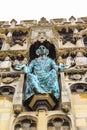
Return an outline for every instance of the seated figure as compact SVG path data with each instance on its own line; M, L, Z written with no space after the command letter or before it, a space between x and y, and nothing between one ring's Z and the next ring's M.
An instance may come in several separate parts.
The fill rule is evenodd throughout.
M58 82L58 70L63 70L61 69L67 68L63 65L57 66L54 60L53 60L47 56L49 54L49 50L44 46L42 45L36 50L36 54L40 57L33 59L35 60L32 60L28 66L20 65L22 64L17 65L17 67L22 68L23 72L27 74L26 85L25 96L25 100L29 99L29 98L35 94L44 94L48 93L52 95L57 99L59 99L60 95L60 90Z
M77 54L75 60L76 66L80 66L85 65L87 66L87 57L85 56L84 55L82 52L77 52Z

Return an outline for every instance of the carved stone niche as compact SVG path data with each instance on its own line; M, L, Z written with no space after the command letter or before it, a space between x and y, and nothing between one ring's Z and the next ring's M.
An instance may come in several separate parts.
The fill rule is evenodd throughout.
M67 47L66 44L67 42L69 46L68 47L75 47L75 42L76 42L74 38L73 37L73 30L69 28L68 27L68 31L66 28L62 28L61 30L58 30L58 33L63 37L62 41L62 45L63 43L64 47Z
M15 88L11 86L3 86L1 87L0 88L0 97L8 97L13 98L14 92L15 92Z
M87 53L83 51L85 50L80 50L82 51L77 51L76 57L74 58L75 60L75 67L76 69L80 69L87 68L87 58L85 54Z
M55 104L56 106L56 101L48 94L37 94L39 95L35 95L32 97L33 98L27 101L25 101L25 106L26 106L32 109L33 110L52 110L50 109L54 108Z
M14 44L18 44L22 46L24 45L22 44L26 41L26 37L28 33L26 30L25 32L21 30L15 30L12 34L12 41L10 45L11 46L16 45Z
M70 130L70 123L69 119L62 117L64 116L60 116L49 120L47 128L47 130L55 130L53 129L58 130L56 129L61 130Z
M41 42L37 40L36 42L35 42L31 45L29 50L30 60L32 60L38 57L36 54L36 50L40 47L39 46L43 45L44 46L49 50L49 55L47 56L53 59L56 59L56 49L54 45L48 41L46 40L42 42Z
M26 57L20 54L18 54L18 55L14 57L14 55L12 58L13 60L11 65L12 69L17 71L21 71L21 69L15 66L19 65L17 64L22 64L27 65L28 61Z
M4 59L0 60L0 71L10 71L11 67L11 60L9 56L6 56ZM1 57L0 56L0 58L1 58Z
M36 122L34 120L30 119L24 119L19 121L18 121L15 126L14 130L37 130L36 127Z
M78 83L71 85L71 87L70 88L72 93L87 93L87 84L83 83Z

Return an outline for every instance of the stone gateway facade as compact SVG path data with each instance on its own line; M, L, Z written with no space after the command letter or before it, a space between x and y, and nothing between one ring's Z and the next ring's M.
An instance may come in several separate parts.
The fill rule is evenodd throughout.
M51 19L50 21L43 17L39 21L35 20L23 20L18 24L16 20L12 18L11 22L7 21L0 21L0 130L86 130L87 128L87 17L76 18L72 16L68 19L64 18ZM48 93L38 93L34 90L35 91L34 95L27 100L26 101L25 97L27 74L24 74L21 68L18 68L17 65L21 64L25 66L29 65L31 61L38 57L36 50L41 46L45 46L49 52L48 57L53 60L54 60L56 64L61 66L65 66L68 68L57 72L60 91L60 96L57 100L52 94ZM50 81L51 84L55 81Z

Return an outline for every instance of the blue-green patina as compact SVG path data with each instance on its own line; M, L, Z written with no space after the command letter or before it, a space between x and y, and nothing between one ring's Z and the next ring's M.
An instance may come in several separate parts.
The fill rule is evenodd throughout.
M65 68L62 64L62 66L57 66L55 62L55 61L48 57L47 56L49 52L44 46L40 46L38 50L36 52L39 56L39 58L37 58L31 61L29 65L23 68L23 72L27 74L26 85L25 95L25 99L27 99L34 95L34 94L38 93L43 94L47 93L52 94L57 100L60 96L60 88L58 82L58 70L61 70ZM20 68L24 67L22 66L24 65L19 65Z

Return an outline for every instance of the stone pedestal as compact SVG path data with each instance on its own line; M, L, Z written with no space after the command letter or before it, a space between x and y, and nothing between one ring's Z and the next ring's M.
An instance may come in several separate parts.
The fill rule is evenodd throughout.
M39 95L34 95L30 101L28 103L28 107L29 107L33 110L51 110L56 104L56 103L49 94L37 94Z

